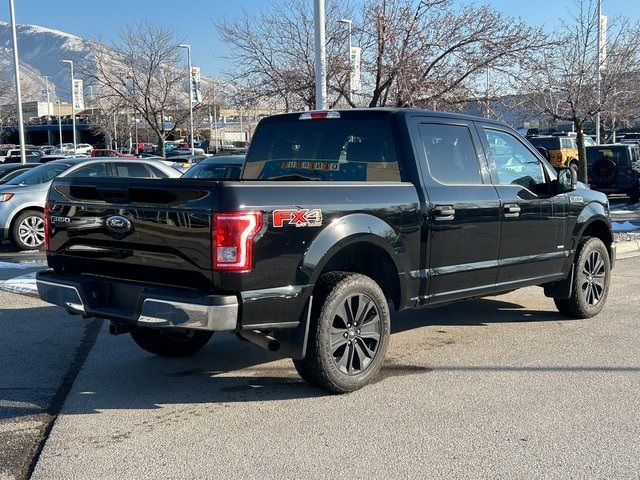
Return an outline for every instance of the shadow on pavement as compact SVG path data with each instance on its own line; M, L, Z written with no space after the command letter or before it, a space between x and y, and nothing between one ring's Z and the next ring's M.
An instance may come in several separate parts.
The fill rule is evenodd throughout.
M310 386L301 380L289 360L284 361L252 344L238 340L232 335L220 333L200 352L188 358L162 358L143 351L127 336L109 337L104 327L80 374L64 408L64 414L79 414L96 412L103 409L154 409L166 404L198 404L209 403L258 402L312 398L328 395L325 391ZM480 299L437 308L412 311L393 315L393 333L433 326L477 325L482 326L490 323L567 321L558 312L531 311L518 304L492 299ZM434 370L428 366L394 362L390 357L377 378L378 382L390 377L429 373ZM439 329L421 334L439 336Z

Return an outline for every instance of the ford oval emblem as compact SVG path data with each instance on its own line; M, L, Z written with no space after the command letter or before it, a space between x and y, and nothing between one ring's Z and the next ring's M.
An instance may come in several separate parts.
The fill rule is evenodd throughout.
M124 234L129 233L132 229L132 225L131 221L127 218L123 216L110 216L105 221L105 227L110 231L117 234Z

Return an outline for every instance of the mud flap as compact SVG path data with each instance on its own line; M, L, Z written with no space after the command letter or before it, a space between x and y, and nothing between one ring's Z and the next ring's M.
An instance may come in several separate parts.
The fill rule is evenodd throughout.
M569 276L565 279L560 281L544 285L544 293L546 297L558 299L569 299L572 294L573 281L575 272L575 266L576 265L572 264L571 269Z
M308 340L311 313L312 307L313 295L310 295L307 305L301 317L301 321L297 327L292 329L274 330L273 335L280 343L280 348L277 355L287 358L291 358L299 361L305 357Z

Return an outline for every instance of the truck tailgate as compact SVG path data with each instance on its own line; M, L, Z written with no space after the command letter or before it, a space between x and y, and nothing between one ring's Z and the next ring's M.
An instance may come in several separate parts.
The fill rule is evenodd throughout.
M91 274L147 282L208 290L212 290L210 217L215 183L194 182L184 179L163 179L162 183L154 179L127 179L125 186L120 178L82 178L72 179L60 178L55 181L49 193L49 240L48 263L54 269L77 273L86 272L89 259Z

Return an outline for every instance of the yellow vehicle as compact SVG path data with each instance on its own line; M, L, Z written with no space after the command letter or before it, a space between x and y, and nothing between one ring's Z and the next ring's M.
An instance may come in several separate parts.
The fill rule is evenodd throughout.
M547 160L555 167L568 166L573 166L578 167L578 149L575 137L546 136L528 137L529 142L546 156Z

